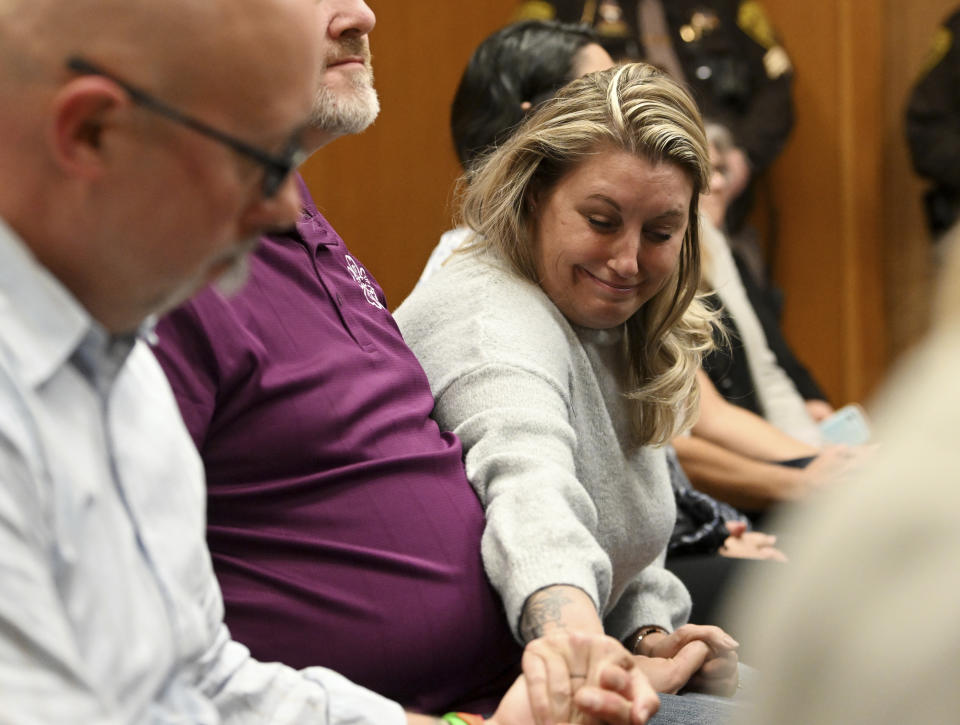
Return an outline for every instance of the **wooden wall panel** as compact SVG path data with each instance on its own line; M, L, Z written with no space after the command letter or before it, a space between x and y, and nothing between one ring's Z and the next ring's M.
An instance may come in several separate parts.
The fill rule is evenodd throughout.
M785 151L770 173L771 194L779 213L778 242L773 260L774 277L785 292L784 327L787 335L818 378L834 403L864 398L882 377L886 362L886 332L883 301L882 238L879 210L882 192L880 139L882 106L883 15L874 0L817 0L800 5L786 0L766 0L767 7L794 61L796 125Z
M771 194L781 214L774 273L787 295L784 321L786 333L826 387L834 402L865 398L883 378L891 360L911 344L923 330L929 299L929 251L920 206L921 185L910 169L903 132L903 113L909 88L916 77L937 22L956 4L955 0L884 0L811 0L801 5L790 0L763 0L793 57L796 70L797 125L788 147L771 174Z

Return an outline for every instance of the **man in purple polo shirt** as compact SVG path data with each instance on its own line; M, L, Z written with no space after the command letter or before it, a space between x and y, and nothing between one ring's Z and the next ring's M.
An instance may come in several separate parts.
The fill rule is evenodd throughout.
M458 439L440 432L430 416L434 401L421 366L401 338L377 283L318 212L301 182L306 207L295 232L266 237L251 259L247 286L229 299L210 288L159 323L156 353L170 380L190 432L203 457L208 481L208 541L226 604L226 621L233 635L262 660L279 660L293 666L324 665L413 709L429 712L455 709L490 713L517 674L521 650L511 635L500 603L483 572L479 544L484 525L483 511L465 476ZM372 122L378 110L370 66L367 36L375 17L361 0L323 0L318 8L325 30L322 52L327 58L314 126L307 133L305 148L314 149L342 134L359 132Z

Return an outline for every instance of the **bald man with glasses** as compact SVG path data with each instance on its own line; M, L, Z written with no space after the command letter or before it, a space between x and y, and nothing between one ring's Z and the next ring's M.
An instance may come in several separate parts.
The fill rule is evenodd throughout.
M68 59L66 64L69 69L83 75L101 76L115 83L128 94L132 102L150 111L193 130L224 145L262 167L263 175L262 195L267 199L276 195L289 175L308 155L301 147L300 132L292 135L283 152L278 155L257 147L189 115L163 102L148 92L125 81L102 67L79 56L73 56Z

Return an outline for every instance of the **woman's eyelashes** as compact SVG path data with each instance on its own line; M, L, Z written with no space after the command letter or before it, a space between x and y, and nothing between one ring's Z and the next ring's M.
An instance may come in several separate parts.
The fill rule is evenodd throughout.
M622 220L619 216L605 213L583 212L584 217L591 228L601 233L613 233L619 230L623 224ZM660 222L656 222L656 226L642 228L643 238L650 243L661 244L668 242L676 235L677 229L671 225L663 226Z
M644 236L651 241L655 243L664 243L670 241L674 234L674 230L654 230L644 229Z
M590 226L599 231L604 232L608 232L613 231L619 227L619 220L595 215L588 215L586 217Z

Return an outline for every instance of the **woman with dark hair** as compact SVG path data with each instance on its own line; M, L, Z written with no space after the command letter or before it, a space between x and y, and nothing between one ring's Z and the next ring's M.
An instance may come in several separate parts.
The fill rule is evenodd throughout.
M530 111L552 96L569 81L590 72L611 67L614 62L599 43L593 31L585 26L567 23L534 20L512 24L488 36L476 49L463 74L452 104L450 124L454 148L465 171L477 160L508 138ZM461 227L445 233L429 258L418 282L418 286L436 271L466 238L466 229Z
M510 25L492 34L479 45L472 56L460 82L452 104L450 124L455 149L462 165L465 169L480 155L507 138L530 109L551 97L566 83L589 72L610 67L614 62L600 45L593 31L585 26L551 21L527 21Z

